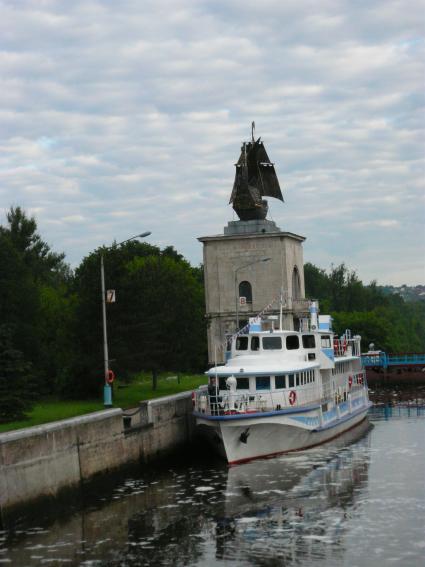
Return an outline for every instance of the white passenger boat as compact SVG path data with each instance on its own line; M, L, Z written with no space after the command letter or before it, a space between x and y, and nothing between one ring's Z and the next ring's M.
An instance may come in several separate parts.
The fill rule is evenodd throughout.
M354 336L347 330L342 337L336 337L332 332L330 316L317 316L317 302L311 302L310 317L306 331L269 330L264 332L261 320L252 321L246 334L238 333L231 338L231 347L226 365L212 367L207 373L209 379L208 388L199 389L194 394L194 413L199 431L207 437L215 449L232 464L308 448L329 441L365 420L370 406L366 377L361 361L360 336Z

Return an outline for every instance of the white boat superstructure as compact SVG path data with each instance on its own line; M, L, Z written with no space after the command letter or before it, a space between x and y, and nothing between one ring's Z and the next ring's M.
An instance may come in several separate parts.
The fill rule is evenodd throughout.
M331 317L315 315L317 307L314 303L309 327L304 331L262 330L261 322L256 321L251 324L246 334L236 334L232 339L227 364L209 369L207 373L209 377L208 387L197 390L194 395L194 411L199 429L208 437L213 445L231 464L306 448L322 443L339 435L364 420L370 405L365 373L361 363L360 337L346 331L342 337L336 338L331 329Z

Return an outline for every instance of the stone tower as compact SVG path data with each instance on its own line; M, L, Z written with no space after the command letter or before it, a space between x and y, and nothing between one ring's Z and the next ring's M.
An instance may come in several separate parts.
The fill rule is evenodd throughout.
M305 293L302 243L306 238L295 234L281 231L271 221L234 221L229 224L223 235L207 236L199 238L203 245L204 276L205 280L206 315L209 320L208 337L209 362L213 363L216 355L218 362L224 362L224 350L219 346L224 344L226 335L233 334L237 329L236 322L239 318L239 328L243 327L251 317L258 315L265 307L274 302L263 316L279 316L281 288L283 291L283 327L287 329L297 329L300 325L300 319L307 316L308 307L304 298Z

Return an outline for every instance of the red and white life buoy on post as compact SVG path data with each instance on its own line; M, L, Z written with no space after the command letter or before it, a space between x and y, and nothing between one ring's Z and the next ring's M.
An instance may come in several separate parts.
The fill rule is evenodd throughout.
M113 383L115 379L115 375L113 371L109 369L107 372L106 377L106 381L108 384L112 384Z
M353 377L350 375L348 379L348 384L350 389L351 389L353 381Z
M289 402L292 407L295 404L296 400L296 393L293 389L289 394Z

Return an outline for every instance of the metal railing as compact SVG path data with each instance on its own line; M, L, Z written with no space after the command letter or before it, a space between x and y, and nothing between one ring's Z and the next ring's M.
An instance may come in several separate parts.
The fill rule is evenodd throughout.
M348 339L344 337L340 338L334 337L333 344L334 356L342 357L347 356L361 356L360 338L350 338Z
M414 353L404 354L400 353L388 354L384 352L380 352L378 353L370 354L366 353L361 356L363 365L371 367L381 367L386 368L389 366L416 365L425 365L425 353Z
M288 408L301 408L312 404L321 402L317 387L311 388L287 390L280 392L244 393L218 392L218 395L210 395L204 390L195 392L194 403L194 410L208 415L220 415L277 411Z

